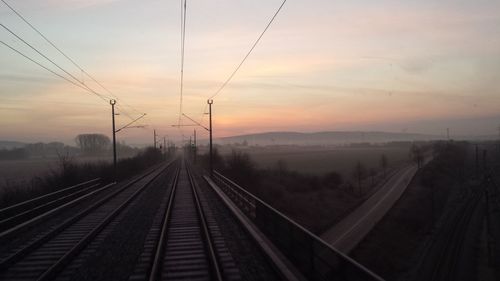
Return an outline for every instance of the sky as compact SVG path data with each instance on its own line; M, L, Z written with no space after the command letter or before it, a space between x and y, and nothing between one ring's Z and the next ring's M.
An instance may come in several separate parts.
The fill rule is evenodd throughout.
M498 135L500 120L500 1L443 0L405 1L372 0L334 1L328 0L306 1L288 0L270 28L228 86L213 100L214 137L270 131L292 131L307 132L337 130L400 131L443 135L448 127L452 135ZM87 92L52 74L0 44L0 140L35 141L59 140L70 143L78 133L100 133L111 135L111 107L107 99L118 98L117 128L144 113L148 114L136 124L147 127L126 129L118 133L118 140L133 144L152 142L154 128L160 137L172 139L188 138L194 127L174 128L180 113L181 1L77 0L6 0L62 50L114 94L107 93L61 55L0 2L0 22L105 98ZM187 0L184 76L182 112L207 126L206 101L221 85L243 58L282 2L278 0ZM0 40L56 71L63 73L0 26ZM204 129L198 127L198 136L207 137ZM189 120L183 119L182 124L192 124Z

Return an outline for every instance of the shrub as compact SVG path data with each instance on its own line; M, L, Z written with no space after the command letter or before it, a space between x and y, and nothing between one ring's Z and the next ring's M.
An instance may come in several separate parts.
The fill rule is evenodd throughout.
M338 173L333 171L323 176L322 180L322 184L326 187L333 189L338 188L343 182L342 176Z
M51 171L42 177L33 177L30 181L23 184L6 182L4 187L0 188L2 192L0 195L0 208L1 208L48 193L95 178L100 177L103 182L109 182L113 180L113 164L108 162L81 163L77 163L74 158L67 154L65 155L59 155L59 159L58 168ZM163 158L160 149L148 148L133 158L120 159L117 163L117 180L122 180L140 172L153 165L160 162Z

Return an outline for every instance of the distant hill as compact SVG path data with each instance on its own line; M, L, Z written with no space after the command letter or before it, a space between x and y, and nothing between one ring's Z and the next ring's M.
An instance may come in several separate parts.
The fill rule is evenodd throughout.
M0 140L0 149L10 149L23 147L27 144L21 142L13 141L4 141Z
M353 143L381 143L395 141L419 141L443 139L440 136L410 133L372 132L352 131L328 131L326 132L305 133L295 132L267 132L263 133L242 135L220 138L216 139L217 144L232 144L237 143L241 144L246 142L249 145L333 145L337 145Z

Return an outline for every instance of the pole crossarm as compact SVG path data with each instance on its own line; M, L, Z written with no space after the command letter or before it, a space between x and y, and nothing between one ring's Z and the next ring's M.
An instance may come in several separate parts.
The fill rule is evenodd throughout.
M202 127L203 128L208 131L210 131L210 129L204 126L190 117L183 113L182 114L183 116L187 118L198 126Z
M146 116L146 113L142 113L144 114L139 117L133 120L124 126L115 131L115 133L117 133L124 129L129 128L142 128L145 126L129 126L131 125L145 116Z
M128 126L125 128L122 129L137 128L145 128L149 126L147 125L138 125L136 126Z

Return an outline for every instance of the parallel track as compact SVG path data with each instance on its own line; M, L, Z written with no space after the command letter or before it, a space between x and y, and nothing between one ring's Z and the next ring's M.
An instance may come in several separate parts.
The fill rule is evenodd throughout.
M454 218L449 223L444 238L441 242L439 251L434 258L434 262L428 280L437 281L448 281L457 280L456 272L458 271L459 261L466 235L476 208L482 197L482 192L475 191L465 203L458 211Z
M91 180L80 183L60 190L22 202L0 209L0 220L2 221L15 216L19 214L28 210L36 208L42 205L61 198L79 191L82 189L87 188L91 185L99 183L100 179L96 177L96 179Z
M0 280L51 280L72 261L75 256L82 250L120 213L167 168L163 165L156 169L152 170L94 203L90 206L53 228L48 233L29 242L0 262Z
M4 239L15 234L21 230L26 228L34 223L38 223L42 220L51 216L42 216L47 213L54 214L68 208L93 194L98 190L102 190L99 182L99 178L91 180L42 196L1 209L0 210L0 239ZM33 223L26 223L32 219Z

